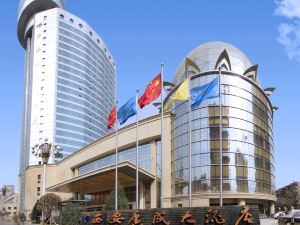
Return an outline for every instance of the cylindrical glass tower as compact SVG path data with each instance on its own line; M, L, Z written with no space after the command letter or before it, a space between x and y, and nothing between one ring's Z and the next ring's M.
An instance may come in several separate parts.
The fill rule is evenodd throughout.
M244 54L238 49L231 45L220 42L211 42L198 47L190 53L180 65L174 79L175 88L169 94L166 99L166 104L182 81L191 76L191 88L203 85L219 76L218 68L222 66L221 87L222 104L223 182L224 204L238 204L241 199L247 204L251 204L251 199L262 199L262 206L268 204L275 200L274 167L274 148L272 127L273 111L271 102L259 83L257 75L257 65L253 66ZM219 128L220 124L219 113L219 98L204 101L197 109L192 110L192 186L193 200L208 196L210 205L217 205L219 201L220 161L220 143ZM172 104L171 109L175 115L172 125L172 193L174 202L187 200L189 180L189 137L188 102L178 101Z

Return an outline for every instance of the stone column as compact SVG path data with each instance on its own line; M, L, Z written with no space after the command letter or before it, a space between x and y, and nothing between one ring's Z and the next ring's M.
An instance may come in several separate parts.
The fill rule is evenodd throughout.
M140 209L144 209L145 207L145 194L144 187L144 183L140 181L139 184L139 205Z
M165 115L163 123L164 123L164 139L162 145L163 145L163 149L162 153L163 159L162 166L163 172L162 176L163 180L163 194L164 200L163 207L166 208L170 208L172 207L171 202L172 189L171 184L171 149L171 118Z
M74 170L73 175L73 177L77 177L79 174L79 168L77 166Z
M274 202L271 202L270 205L270 210L269 208L270 214L271 215L275 213L275 206Z
M156 141L152 141L151 144L151 172L154 176L155 174L155 178L151 183L150 189L151 201L151 206L149 207L153 208L157 208L157 150Z

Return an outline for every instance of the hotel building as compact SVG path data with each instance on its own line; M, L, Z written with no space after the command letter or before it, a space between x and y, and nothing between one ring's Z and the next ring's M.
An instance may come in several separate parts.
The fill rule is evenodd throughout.
M269 96L275 88L263 89L258 76L258 65L253 65L247 57L237 48L229 44L221 42L210 42L196 48L187 55L180 64L170 88L164 101L166 105L181 83L189 76L191 80L191 88L206 84L219 75L219 68L221 68L222 136L223 205L258 205L261 213L274 213L275 192L273 124L273 112L275 108L270 101ZM163 140L161 140L161 120L159 114L139 121L139 204L141 208L155 208L161 206L160 193L160 184L163 180L163 207L187 207L189 203L188 195L189 173L189 121L188 117L189 105L188 101L176 101L171 106L169 111L165 113L163 122L164 132ZM46 190L60 194L64 200L75 199L86 201L88 211L101 210L104 204L105 197L114 189L115 173L115 134L111 133L93 142L55 164L48 167L49 171L47 179ZM215 206L219 204L220 170L219 98L205 100L197 109L193 109L191 117L192 136L192 206ZM119 158L119 182L123 187L129 202L129 208L135 208L135 180L136 176L135 163L136 135L136 124L131 124L120 129L118 138ZM37 180L42 171L42 166L29 166L26 171L28 192L28 197L26 201L27 213L33 206L37 198Z

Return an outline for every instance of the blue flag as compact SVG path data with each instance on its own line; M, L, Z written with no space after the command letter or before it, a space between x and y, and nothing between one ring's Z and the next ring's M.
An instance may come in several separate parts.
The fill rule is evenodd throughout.
M121 125L125 123L129 118L135 115L136 115L136 98L134 97L130 99L124 104L124 105L120 107L117 114L118 116L118 120L120 124Z
M219 80L218 77L216 78L210 82L204 85L191 89L191 97L190 95L191 101L191 105L192 109L194 109L198 107L204 100L209 99L215 98L219 96L219 88L218 84Z

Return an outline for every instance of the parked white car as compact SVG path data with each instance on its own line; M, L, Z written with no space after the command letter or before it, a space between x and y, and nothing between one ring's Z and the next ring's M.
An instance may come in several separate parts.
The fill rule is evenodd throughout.
M274 219L278 219L280 217L285 216L285 212L283 212L279 211L279 212L273 214L272 216Z

